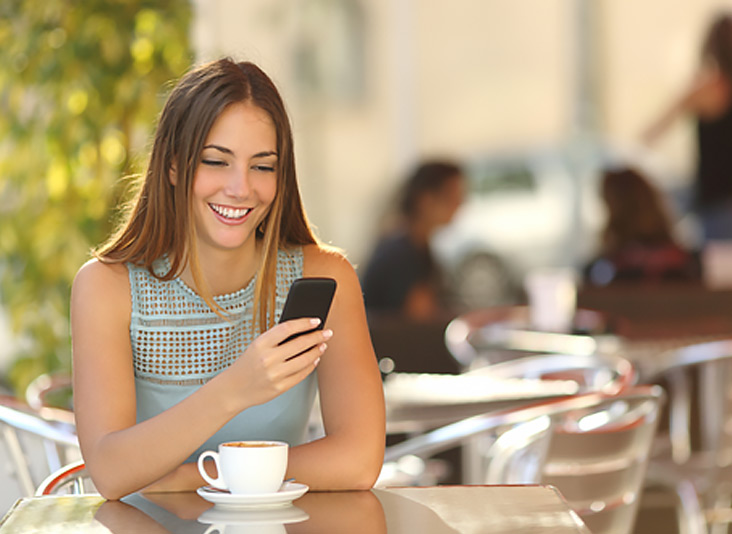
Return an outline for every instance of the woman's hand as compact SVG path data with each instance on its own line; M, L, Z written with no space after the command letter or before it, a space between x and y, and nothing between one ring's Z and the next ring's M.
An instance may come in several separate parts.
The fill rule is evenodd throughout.
M277 325L260 335L249 345L242 355L225 373L236 376L237 391L242 393L240 400L243 409L252 405L262 404L271 400L296 385L309 375L317 366L323 353L327 349L326 341L333 337L330 329L308 332L320 324L320 320L304 318L291 320ZM286 341L292 334L301 334L294 338Z

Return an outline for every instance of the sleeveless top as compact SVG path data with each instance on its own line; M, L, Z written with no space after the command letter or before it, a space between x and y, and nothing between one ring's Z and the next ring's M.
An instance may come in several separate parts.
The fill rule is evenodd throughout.
M242 290L213 298L227 312L226 319L216 315L199 295L177 277L169 281L160 281L144 267L127 264L131 286L132 306L130 329L136 391L138 423L151 418L178 403L234 362L253 340L253 298L256 277ZM203 450L215 450L221 442L235 440L279 440L294 445L304 442L310 412L314 401L316 386L315 373L311 373L304 381L267 403L248 408L233 418L188 458L193 462ZM279 319L291 282L302 275L303 255L302 248L279 250L276 277L275 320ZM169 271L169 260L164 257L154 262L153 269L159 276Z
M722 203L732 198L732 103L727 110L720 117L710 120L697 120L697 158L696 197L697 207L704 207Z

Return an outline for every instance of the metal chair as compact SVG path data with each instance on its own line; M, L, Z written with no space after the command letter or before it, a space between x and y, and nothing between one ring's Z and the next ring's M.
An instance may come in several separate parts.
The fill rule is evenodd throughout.
M664 392L659 386L635 386L612 396L597 392L553 400L501 412L476 416L445 426L386 448L385 462L396 462L407 456L414 456L423 460L451 447L468 444L479 449L473 468L473 483L543 483L556 485L572 506L596 534L631 533ZM501 440L510 445L521 434L527 436L507 448L500 446Z
M646 367L646 380L664 382L669 392L668 431L659 436L649 467L650 479L674 486L680 500L686 492L686 501L693 503L683 511L689 516L698 516L698 521L705 521L710 532L727 532L732 516L728 512L732 504L732 339L728 339L688 345L659 353ZM694 491L702 509L698 511L693 499L687 495Z
M529 405L540 401L593 392L616 394L635 382L634 366L627 360L616 355L573 356L569 355L548 354L531 356L484 367L458 375L414 373L393 373L385 378L384 387L387 411L387 431L389 435L405 434L409 437L476 415L501 412L506 409ZM461 451L451 452L451 473L464 483L472 471L470 464L474 453L464 443Z
M659 388L650 387L624 393L600 403L596 406L563 412L556 417L551 442L542 471L540 482L556 486L595 534L626 534L632 531L644 482L648 459L655 436L663 394Z
M571 333L537 331L531 328L529 317L529 308L525 306L510 306L474 310L463 314L450 321L445 330L445 344L449 352L464 370L513 359L519 355L524 356L531 353L553 353L575 355L589 355L608 352L615 352L617 341L613 336L607 335L607 320L604 314L592 310L580 309L576 311L574 322L575 331Z
M385 378L384 387L387 404L387 429L393 433L397 429L412 435L475 415L499 411L548 399L592 392L616 394L634 382L635 376L633 366L628 360L612 354L580 355L545 354L524 357L475 369L459 375L393 373ZM450 450L448 469L455 482L470 483L475 469L476 451L487 446L484 442L476 446L469 441L460 444L459 450ZM422 469L412 461L407 465L410 472L420 472L422 477L435 483L444 482L439 478L438 463L431 459ZM395 469L391 464L388 469Z
M17 479L21 496L32 496L39 482L50 473L81 457L74 425L58 421L52 421L45 419L24 404L10 397L5 397L0 400L0 426L5 446L12 463L13 476ZM36 461L43 458L43 462Z
M81 460L67 465L53 472L40 483L35 492L35 496L55 495L64 494L93 494L97 493L92 481L87 471L83 460Z
M518 483L535 478L538 471L537 458L542 459L547 446L551 421L545 416L541 415L524 420L507 417L502 413L494 416L475 416L440 428L423 435L386 447L384 466L376 486L433 486L440 482L439 464L430 460L434 455L457 446L475 445L478 439L486 448L488 454L494 459L489 467L496 477L500 476L507 483Z
M66 373L41 374L29 383L26 389L25 400L30 408L41 415L44 419L71 424L75 424L72 402L72 377Z
M630 361L616 354L605 353L585 354L563 354L548 353L519 357L498 363L476 368L461 375L473 377L482 376L497 379L524 379L569 380L576 382L578 393L599 391L608 394L615 394L634 384L637 378L634 366Z

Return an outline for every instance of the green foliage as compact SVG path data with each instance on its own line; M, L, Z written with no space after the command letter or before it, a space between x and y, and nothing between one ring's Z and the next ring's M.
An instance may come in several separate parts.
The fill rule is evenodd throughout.
M164 98L163 85L182 74L192 60L187 36L192 12L187 0L88 0L73 2L66 0L3 0L0 4L0 126L0 305L9 313L12 329L19 339L9 380L19 393L29 381L40 373L70 369L69 303L71 282L78 268L89 256L90 249L108 237L113 227L112 210L129 194L120 177L141 172L142 156Z

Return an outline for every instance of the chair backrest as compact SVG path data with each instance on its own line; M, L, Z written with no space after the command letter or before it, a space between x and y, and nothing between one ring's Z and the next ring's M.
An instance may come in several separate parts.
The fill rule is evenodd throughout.
M685 463L695 451L706 455L710 466L725 467L732 465L732 435L729 430L732 426L732 338L693 344L665 351L654 358L654 364L648 368L648 380L664 380L669 390L669 436L673 459L680 464ZM695 390L698 394L693 399Z
M72 378L68 373L41 374L30 382L26 389L25 398L28 405L32 409L46 419L74 424Z
M396 461L407 454L425 458L458 445L466 446L472 458L472 478L466 483L543 483L555 485L596 534L627 534L631 531L664 393L659 386L635 386L612 396L595 392L543 402L515 409L472 417L407 440L387 448L385 461ZM542 423L547 417L551 422L546 433L542 429ZM510 469L507 465L523 466L524 470ZM520 425L528 422L533 426L533 430ZM521 442L523 446L509 446L514 441ZM491 466L494 456L497 463Z
M504 432L499 432L497 438L486 449L486 454L474 453L465 455L466 459L487 459L486 465L475 465L467 464L466 468L474 472L485 473L485 481L499 481L504 484L521 484L529 480L538 480L541 475L542 466L546 457L551 438L552 419L547 414L520 424L515 425ZM479 436L469 442L472 447L480 447Z
M82 459L64 466L52 473L37 486L35 493L36 496L68 494L88 494L97 493L93 483Z
M575 331L571 333L548 332L532 330L529 319L529 308L525 306L509 306L473 310L461 315L450 321L445 330L445 345L453 358L465 369L478 365L498 363L516 357L516 352L533 353L560 353L578 355L591 355L600 351L601 345L614 344L612 336L603 336L607 328L605 315L592 310L578 309L575 315Z
M17 480L21 496L32 496L37 486L48 474L81 457L78 441L74 425L58 421L50 421L42 417L27 406L14 399L5 397L0 400L0 426L5 447L12 463L13 474Z
M462 483L483 484L481 477L474 477L473 473L482 473L489 469L499 478L508 484L537 479L549 441L551 420L543 415L525 419L498 414L485 416L476 416L450 424L427 433L386 447L384 465L376 486L435 486L439 481L431 471L429 458L446 450L461 446L463 450L462 459ZM490 463L485 458L493 459Z
M556 486L594 534L630 534L633 526L660 414L663 392L658 386L634 389L599 403L595 406L555 414L551 441L543 466L540 482Z
M568 380L576 382L580 393L585 393L598 391L608 394L616 394L635 383L636 375L633 364L628 360L616 354L604 353L582 355L576 354L560 354L548 353L519 357L499 363L483 366L464 373L465 376L482 376L500 379L509 379L514 378Z

